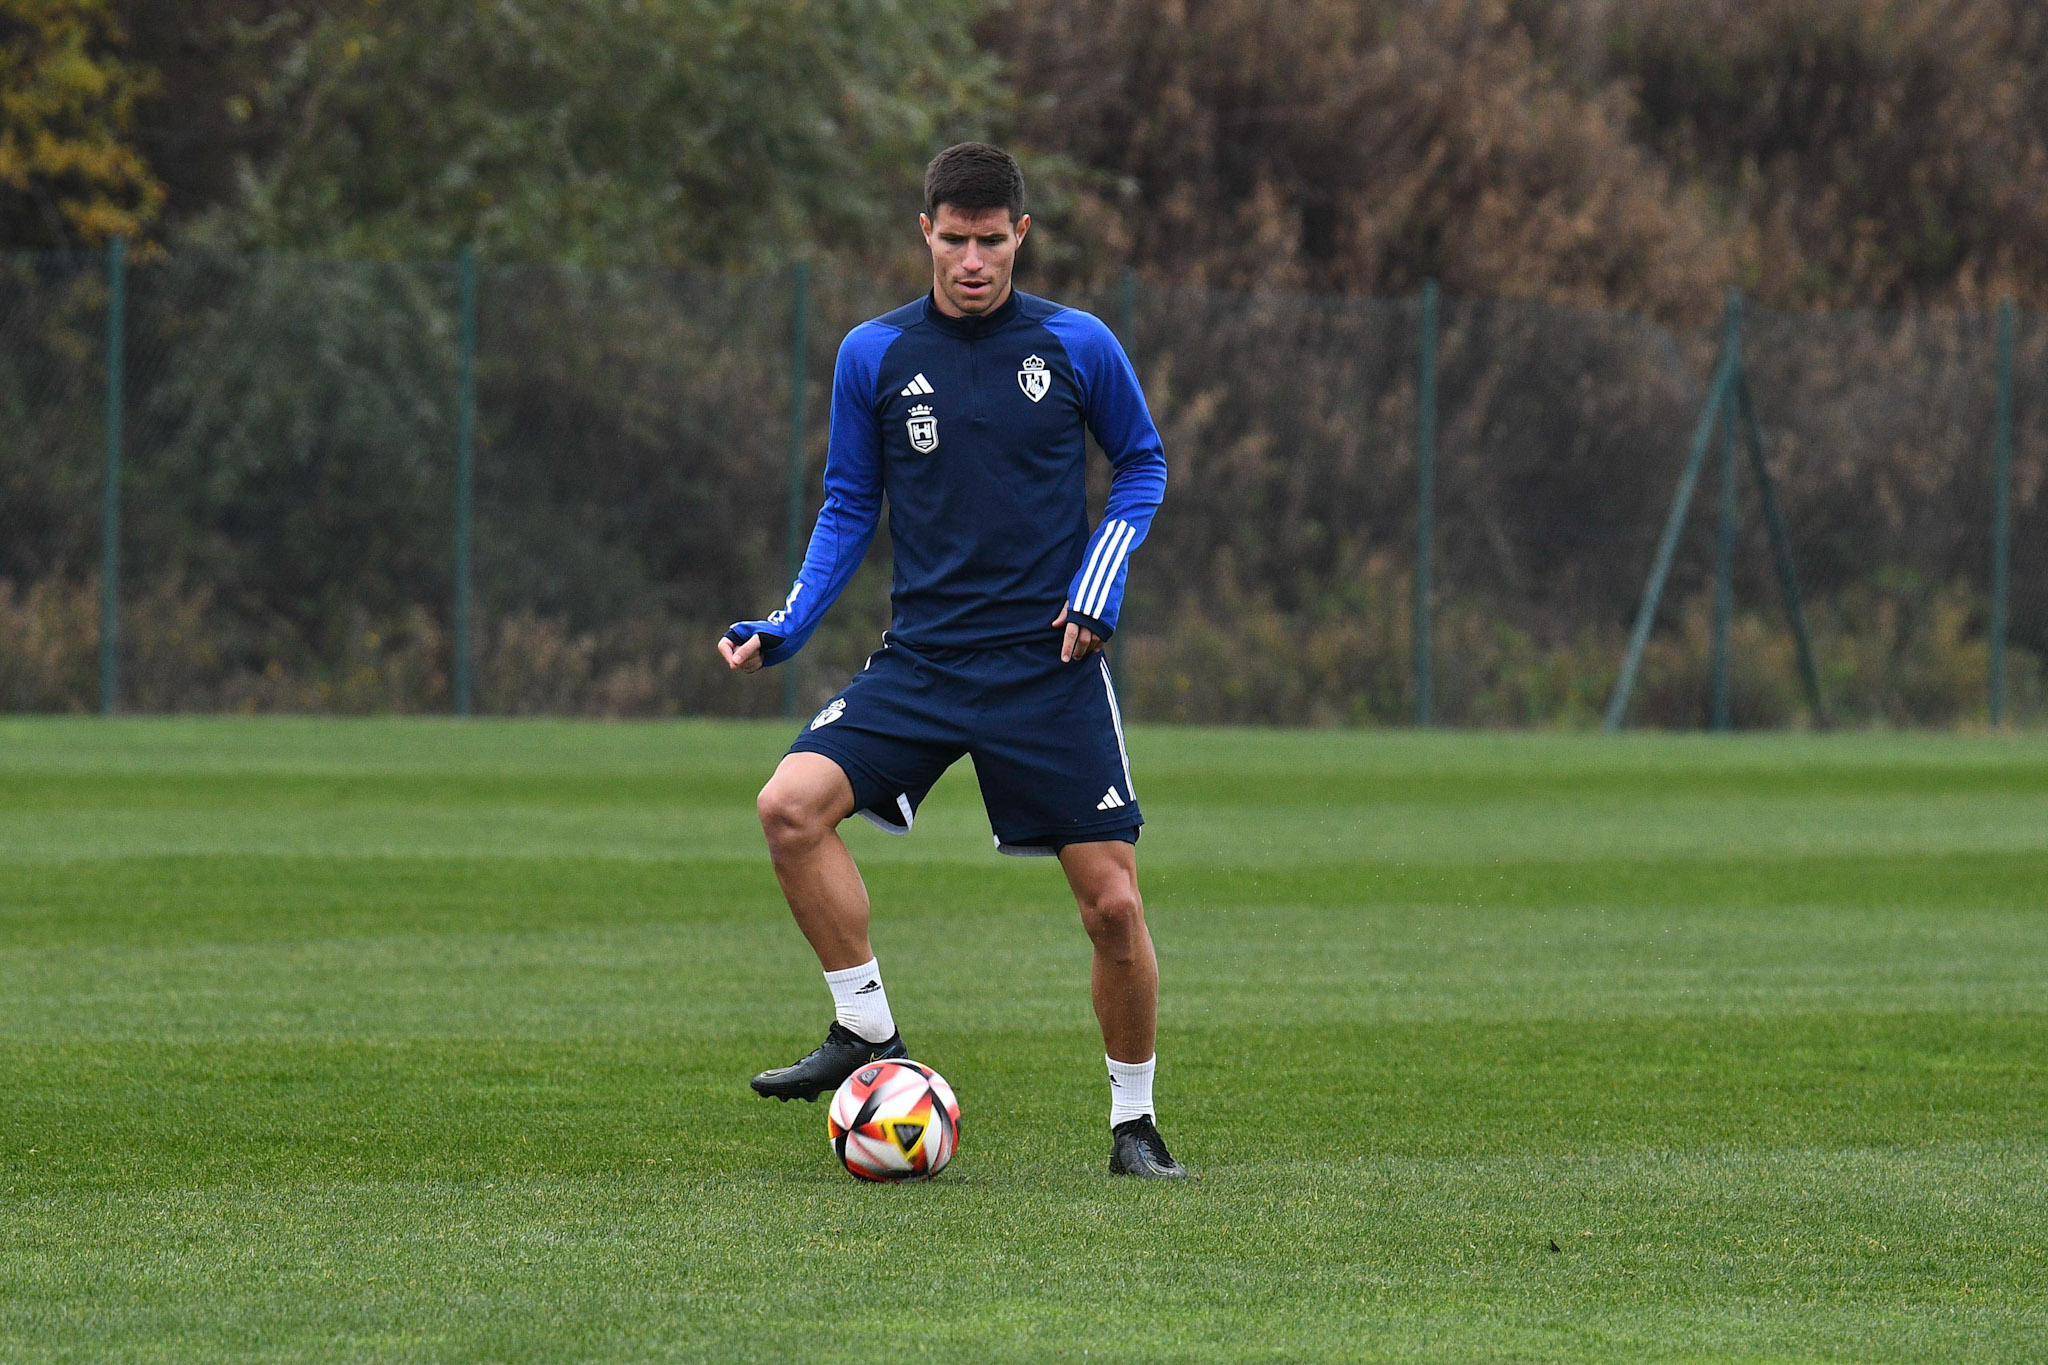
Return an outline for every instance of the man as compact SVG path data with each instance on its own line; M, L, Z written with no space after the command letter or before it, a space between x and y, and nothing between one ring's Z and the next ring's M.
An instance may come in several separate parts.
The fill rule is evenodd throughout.
M837 825L857 812L891 833L908 833L922 798L953 761L971 755L999 851L1059 857L1094 948L1091 988L1111 1080L1112 1172L1159 1179L1185 1176L1158 1133L1152 1107L1158 970L1137 887L1135 849L1141 823L1103 647L1118 620L1129 556L1143 540L1166 485L1163 453L1132 368L1114 337L1096 317L1012 290L1014 258L1029 229L1021 170L1005 151L973 142L945 149L927 167L922 228L934 268L931 294L850 331L836 363L824 502L799 576L782 611L731 626L718 645L730 667L747 673L794 656L862 561L888 498L894 562L893 623L865 668L800 733L757 801L775 872L795 918L822 964L838 1013L822 1045L799 1062L754 1077L761 1096L814 1100L871 1060L906 1055L869 938L869 900ZM1092 430L1115 469L1106 516L1091 537L1085 507L1085 432Z

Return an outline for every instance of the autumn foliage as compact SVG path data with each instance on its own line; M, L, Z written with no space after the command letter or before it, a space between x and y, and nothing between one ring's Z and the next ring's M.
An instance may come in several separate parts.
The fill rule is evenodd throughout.
M1399 295L1434 274L1452 291L1622 306L1669 318L1707 313L1735 283L1780 306L1978 302L2003 289L2048 299L2048 14L2022 0L1614 0L1022 0L986 24L987 39L1009 58L1027 137L1087 169L1073 228L1093 239L1096 258L1124 257L1164 276L1220 284Z
M929 148L963 136L1002 136L1029 154L1041 229L1038 267L1049 281L1101 281L1128 264L1155 282L1399 296L1434 275L1452 292L1621 307L1672 320L1709 315L1732 284L1780 307L2048 301L2048 13L2028 0L951 0L778 0L774 3L585 0L510 7L484 0L199 0L175 7L100 0L0 0L0 247L61 247L121 232L348 255L434 252L478 240L502 256L615 264L764 263L801 253L891 265L916 162Z
M491 710L772 711L771 693L735 691L691 641L782 597L793 261L810 258L811 497L834 341L917 286L916 173L932 149L967 136L1002 139L1025 161L1035 221L1023 281L1108 317L1137 357L1175 472L1119 644L1135 714L1184 720L1386 722L1411 716L1421 284L1443 285L1435 538L1437 717L1451 723L1586 723L1602 708L1712 364L1728 289L1750 294L1748 357L1837 719L1945 723L1983 714L1996 298L2020 301L2011 634L2015 715L2048 708L2048 393L2048 17L2023 0L329 0L0 0L0 252L0 573L0 638L28 642L0 661L0 708L86 706L94 683L99 283L97 260L19 255L137 235L131 380L129 700L162 708L399 709L445 705L456 252L483 257L478 480L479 687ZM1736 573L1737 721L1808 723L1750 492ZM1702 494L1645 667L1640 718L1690 725L1705 705L1709 494ZM807 690L857 667L886 618L886 577L870 565L805 658Z
M165 192L134 140L138 103L154 89L151 73L120 55L124 37L112 0L0 0L0 242L11 248L57 249L94 244L114 235L135 236L152 226Z

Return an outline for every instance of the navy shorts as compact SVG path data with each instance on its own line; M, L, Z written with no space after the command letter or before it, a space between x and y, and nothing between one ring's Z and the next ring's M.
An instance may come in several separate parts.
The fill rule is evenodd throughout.
M1143 820L1132 789L1121 723L1106 660L1101 654L1077 662L1061 662L1059 634L1046 641L975 651L917 650L891 640L872 656L863 670L811 720L789 751L821 753L837 762L851 780L857 812L890 833L907 834L924 797L946 769L965 754L971 757L998 850L1019 856L1051 855L1068 843L1136 839Z

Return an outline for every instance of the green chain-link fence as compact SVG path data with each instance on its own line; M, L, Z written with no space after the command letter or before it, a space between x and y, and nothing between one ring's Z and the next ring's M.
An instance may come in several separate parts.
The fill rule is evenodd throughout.
M832 357L844 329L901 301L872 279L803 268L758 278L445 262L392 264L163 254L0 259L0 710L278 711L757 715L812 708L858 666L887 621L886 539L785 682L729 677L711 647L724 623L774 606L818 500ZM1628 315L1499 300L1329 298L1154 288L1131 281L1069 301L1101 314L1124 339L1144 379L1172 466L1168 503L1134 565L1115 667L1138 718L1290 723L1597 724L1609 707L1693 435L1717 410L1721 327L1677 333ZM1746 309L1741 367L1799 582L1827 721L1941 724L2042 720L2047 627L2048 317L1988 313L1791 315ZM1754 473L1740 460L1722 554L1723 445L1711 436L1622 718L1633 724L1814 724ZM2002 513L2012 549L2002 598L1994 568ZM119 628L101 630L110 585Z

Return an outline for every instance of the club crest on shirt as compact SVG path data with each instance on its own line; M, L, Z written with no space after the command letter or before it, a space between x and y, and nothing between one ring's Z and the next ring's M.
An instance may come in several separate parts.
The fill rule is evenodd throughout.
M1043 399L1049 391L1051 377L1045 361L1033 354L1023 361L1017 377L1022 391L1035 404Z
M937 422L931 406L919 403L910 409L907 425L908 439L913 448L922 453L929 453L938 446Z

